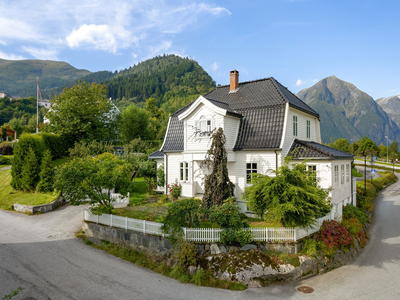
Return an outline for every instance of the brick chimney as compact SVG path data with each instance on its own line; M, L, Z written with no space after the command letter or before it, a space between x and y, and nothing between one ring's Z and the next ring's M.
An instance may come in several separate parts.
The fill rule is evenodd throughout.
M233 92L238 88L239 84L239 72L236 70L232 70L234 71L230 71L230 92Z

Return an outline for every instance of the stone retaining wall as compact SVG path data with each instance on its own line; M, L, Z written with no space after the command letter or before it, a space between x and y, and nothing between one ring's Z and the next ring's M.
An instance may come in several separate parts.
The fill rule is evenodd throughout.
M231 280L244 283L251 287L260 287L278 281L290 281L326 272L351 262L363 246L361 240L357 238L348 252L338 251L334 254L333 258L329 259L322 254L318 257L314 259L306 256L299 256L300 265L296 267L289 264L276 263L265 252L265 250L275 251L278 250L289 253L298 253L301 249L301 243L259 243L249 244L242 247L225 246L221 244L199 243L194 243L197 245L199 257L199 263L197 267L191 266L189 272L192 273L201 268L210 270L216 278L227 280ZM139 250L157 257L170 258L174 251L173 247L168 239L163 237L143 233L84 221L82 227L87 237L97 240L104 240L133 249Z
M87 222L83 221L82 229L84 230L86 236L101 240L105 240L119 245L123 245L129 248L139 250L155 256L170 256L173 252L173 248L169 240L161 236L158 236L147 234L140 232L113 227L108 226L91 222Z
M61 197L56 200L48 204L41 205L37 206L24 205L20 204L13 204L14 210L21 212L33 214L38 212L45 213L53 210L57 207L61 205L64 201L63 197Z
M85 231L86 236L101 240L106 240L113 243L123 245L127 247L158 255L170 255L173 251L172 247L168 239L161 237L136 231L121 229L123 228L111 227L106 225L83 221L82 229ZM291 243L269 243L253 242L242 247L228 246L218 243L196 243L199 255L209 255L232 252L245 251L252 249L257 249L261 251L270 251L287 253L292 254L296 254L301 251L302 244L301 242Z

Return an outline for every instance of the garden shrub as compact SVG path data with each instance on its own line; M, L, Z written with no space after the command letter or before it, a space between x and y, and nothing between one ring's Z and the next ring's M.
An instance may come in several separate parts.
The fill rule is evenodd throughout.
M40 135L22 134L20 138L18 143L14 147L14 156L12 162L11 176L12 175L11 185L14 189L19 190L35 190L37 182L38 174L38 170L37 166L41 164L41 160L46 147L42 138ZM31 179L27 178L25 174L23 172L23 167L28 168L26 164L30 150L34 151L34 156L36 160L35 168L31 162L29 172L34 171L36 172ZM25 175L24 183L24 189L22 186L22 178Z
M252 241L253 237L250 230L245 229L250 226L243 220L238 207L236 203L234 203L234 198L230 198L226 200L221 206L215 205L210 209L210 214L209 218L211 222L219 225L224 229L220 234L220 242L226 245L237 245L244 246Z
M50 150L46 150L43 157L39 175L40 180L36 188L38 192L49 192L53 191L54 175L54 169L51 162L52 160Z
M334 250L348 251L349 247L352 242L352 238L348 230L342 225L334 220L325 220L322 225L319 232L317 234L317 240L322 241L323 245L321 246L326 246L328 249L324 248L322 250L329 256L334 254Z
M362 209L359 208L348 204L343 209L343 219L345 220L358 219L361 224L363 225L367 223L368 222L368 218L367 216Z
M13 151L14 143L10 142L4 142L0 143L0 154L5 155L13 155Z
M167 214L164 218L163 222L162 229L165 233L171 232L171 237L175 238L178 233L182 233L182 227L188 227L188 228L200 226L199 214L198 214L201 201L191 198L187 199L183 199L179 201L175 202L171 204L168 209Z
M167 188L169 193L174 200L177 200L178 198L181 194L182 188L181 184L179 184L176 180L175 183L171 185L167 185Z
M304 239L303 242L303 247L302 252L306 255L310 257L316 258L318 254L318 252L320 248L320 243L322 242L312 239Z
M68 150L70 146L67 139L63 136L58 134L46 133L41 133L40 136L41 136L46 147L51 153L51 155L54 159L66 156L68 154Z
M83 158L89 156L96 156L106 152L110 153L114 153L114 148L111 143L106 142L104 143L102 142L92 141L88 143L83 141L79 142L75 142L75 143L74 147L69 149L69 155L71 159L75 158L76 157Z
M26 192L30 192L35 190L38 180L38 163L34 150L30 147L29 150L23 166L22 168L21 185L21 189Z
M11 164L11 159L7 157L4 157L0 156L0 165L7 165Z
M353 237L359 234L363 227L363 224L356 218L352 218L350 219L343 219L341 223L349 232Z
M197 249L196 245L185 240L181 237L178 241L178 244L176 250L176 254L180 264L183 266L196 266L197 264Z

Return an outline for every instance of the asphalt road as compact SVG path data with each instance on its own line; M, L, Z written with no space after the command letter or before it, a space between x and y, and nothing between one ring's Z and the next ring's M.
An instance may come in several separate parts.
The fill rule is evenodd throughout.
M268 287L237 292L196 286L188 284L183 284L109 255L104 252L85 245L82 241L73 237L81 225L83 207L64 206L56 211L45 214L32 216L4 211L0 211L0 298L20 287L24 289L12 300L25 299L193 299L205 300L210 299L325 299L400 299L400 183L396 183L381 193L377 201L374 223L371 230L371 240L358 257L350 264L325 274L298 282L274 285ZM301 285L312 286L316 291L311 294L302 294L295 289Z

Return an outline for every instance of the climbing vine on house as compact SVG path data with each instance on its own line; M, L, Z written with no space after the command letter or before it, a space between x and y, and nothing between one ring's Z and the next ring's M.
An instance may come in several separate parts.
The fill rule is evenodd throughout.
M202 167L206 167L212 172L205 177L204 183L205 183L203 199L203 203L206 208L210 208L214 205L222 205L224 200L234 196L234 185L230 180L228 175L227 160L227 152L225 147L226 139L222 128L219 128L212 136L212 143L210 148L207 152L206 158L202 163Z

